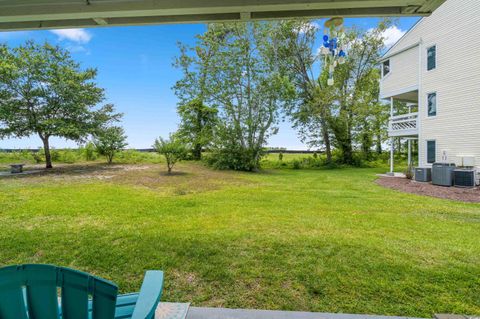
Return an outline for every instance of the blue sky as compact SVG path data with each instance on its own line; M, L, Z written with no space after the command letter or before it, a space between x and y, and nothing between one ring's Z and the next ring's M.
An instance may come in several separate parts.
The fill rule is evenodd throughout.
M193 44L195 35L203 32L206 26L202 24L186 24L184 25L172 25L117 27L44 31L36 31L0 32L0 41L11 46L17 46L30 39L41 42L46 41L63 46L71 51L74 58L81 63L83 67L96 67L98 71L97 83L106 90L106 102L115 104L118 111L124 113L122 124L128 136L129 148L149 148L157 136L165 136L176 130L179 120L176 111L177 100L171 88L182 74L172 66L173 58L178 55L177 42ZM300 141L290 123L287 121L280 124L279 134L270 138L268 145L276 147L286 147L290 149L307 149ZM41 146L41 142L35 135L30 138L0 140L0 148L36 148ZM397 26L388 29L386 36L392 44L419 19L415 18L402 18L397 20ZM377 25L378 19L372 18L356 18L345 20L346 27L354 25L367 29ZM54 148L77 147L74 142L53 138L51 144ZM322 25L324 20L319 20L317 24Z

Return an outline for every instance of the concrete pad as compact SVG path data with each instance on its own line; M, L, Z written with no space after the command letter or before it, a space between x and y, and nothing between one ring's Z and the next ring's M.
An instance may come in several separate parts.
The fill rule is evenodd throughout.
M258 310L248 309L209 308L208 308L190 307L186 319L420 319L418 318L383 316L347 314L323 313L287 311Z
M24 170L23 172L19 173L12 173L9 171L0 171L0 177L5 176L16 176L27 175L39 173L43 172L45 170Z

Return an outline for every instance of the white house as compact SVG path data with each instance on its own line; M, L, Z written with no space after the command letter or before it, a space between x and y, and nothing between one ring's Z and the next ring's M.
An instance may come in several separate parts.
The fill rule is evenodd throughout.
M394 45L385 54L381 60L382 77L380 87L380 97L391 101L391 116L389 124L389 137L393 138L418 139L419 167L429 167L434 162L447 162L455 163L459 166L475 166L480 169L480 0L446 0L431 16L423 18L413 27ZM410 103L411 111L406 114L397 114L393 105L394 99ZM393 147L392 145L391 164L391 171L393 174Z

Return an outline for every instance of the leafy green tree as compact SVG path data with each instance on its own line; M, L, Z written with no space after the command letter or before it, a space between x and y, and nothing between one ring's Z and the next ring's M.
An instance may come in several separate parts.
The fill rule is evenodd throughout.
M282 57L278 59L282 74L287 74L289 78L296 87L298 100L287 112L301 136L310 146L325 147L327 156L327 162L331 161L331 145L340 151L342 163L354 164L354 148L357 144L369 156L374 132L377 139L382 139L384 135L379 131L385 129L386 120L383 112L375 112L375 117L373 122L371 112L373 108L380 111L378 98L379 74L377 62L384 47L383 33L391 22L387 20L383 21L375 28L365 31L354 29L348 29L346 35L348 54L345 64L337 66L334 73L334 86L327 86L326 66L322 57L318 55L316 44L317 28L309 21L300 20L281 22L277 28L276 42L278 46L277 52Z
M278 131L277 125L279 118L279 112L282 106L290 101L294 91L288 80L280 75L276 67L274 51L272 47L271 35L274 30L272 23L256 23L228 23L210 24L205 34L199 36L197 46L192 51L198 57L203 56L203 52L214 52L209 56L208 63L203 59L197 58L201 66L200 69L206 69L204 83L202 90L210 105L218 109L218 119L214 130L210 163L216 167L250 171L258 169L267 139Z
M187 103L178 107L178 113L182 119L177 133L177 135L192 144L192 149L193 159L200 160L202 153L202 149L211 143L213 136L213 131L217 121L217 109L204 105L200 99L195 99Z
M101 130L94 135L93 143L94 143L97 152L101 155L106 157L108 164L112 164L113 159L116 153L123 149L128 145L126 142L127 137L122 127L112 126Z
M177 162L183 160L187 157L189 149L183 140L174 134L170 134L169 139L164 139L161 137L155 140L153 147L157 152L165 157L167 164L167 169L169 174L171 173L172 169Z
M102 107L96 107L105 99L103 89L99 88L94 81L97 73L95 69L90 68L82 70L79 64L73 60L69 52L57 46L53 46L47 43L41 45L30 41L23 45L12 49L4 45L0 45L0 137L27 137L33 135L39 136L42 141L45 154L46 168L52 168L49 139L55 136L80 142L104 127L109 122L118 120L121 114L115 114L113 106L109 104Z
M359 123L366 129L370 131L371 127L365 127L369 122L365 121L365 116L370 110L373 104L378 103L378 97L379 76L378 61L384 48L384 32L389 25L390 21L384 20L375 28L364 31L358 30L353 28L347 31L348 55L345 64L337 66L334 73L335 83L333 87L335 96L335 103L332 104L329 119L329 124L335 136L336 147L341 151L342 162L348 164L354 164L354 143L359 130ZM365 151L372 141L371 134L363 134L363 139L360 144Z
M326 73L322 72L321 65L322 61L316 49L318 27L309 20L289 20L276 24L275 40L278 57L277 62L282 73L287 76L296 89L296 103L289 104L286 113L290 118L294 127L298 130L301 140L310 147L324 148L328 164L332 161L332 134L328 122L331 104L333 103L333 91L326 83Z

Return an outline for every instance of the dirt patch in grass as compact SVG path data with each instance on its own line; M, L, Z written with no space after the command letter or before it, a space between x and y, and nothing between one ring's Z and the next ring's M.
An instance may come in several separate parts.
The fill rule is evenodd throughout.
M447 187L434 185L427 183L418 182L399 177L379 177L376 181L379 185L404 192L452 200L468 202L480 202L480 188L469 188Z
M214 170L199 163L178 163L169 175L164 164L127 164L109 165L101 163L59 164L52 169L46 170L40 165L29 165L28 169L40 170L36 174L26 175L14 175L2 176L0 181L34 184L52 183L62 183L66 184L99 181L161 190L171 195L184 195L206 191L220 189L227 186L243 185L252 182L242 177L244 173Z

